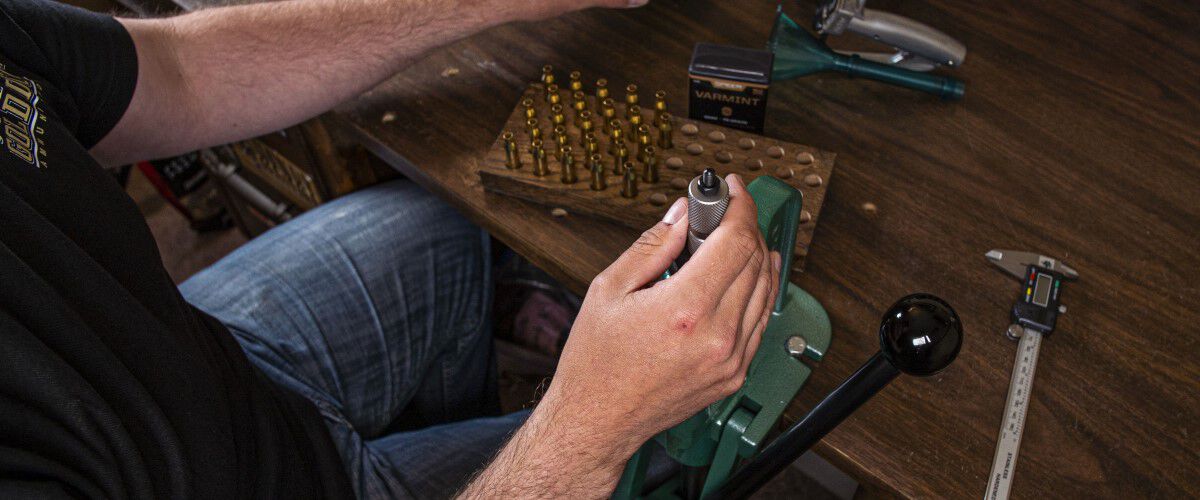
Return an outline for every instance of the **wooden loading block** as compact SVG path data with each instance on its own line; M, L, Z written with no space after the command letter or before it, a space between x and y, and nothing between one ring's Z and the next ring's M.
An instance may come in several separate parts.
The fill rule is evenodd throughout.
M738 172L747 183L762 175L773 175L803 192L803 208L796 240L794 269L802 270L833 168L835 154L810 147L676 116L672 118L673 141L670 149L658 148L656 128L654 134L659 166L659 181L653 184L639 181L637 197L621 197L622 177L613 174L613 156L609 154L610 138L601 131L600 118L592 118L607 177L607 188L597 192L590 188L590 172L580 140L580 133L571 104L571 96L559 90L578 181L565 185L560 178L562 165L553 153L556 149L551 118L551 105L547 102L545 86L534 82L526 90L482 163L479 174L486 190L548 206L611 221L636 229L646 229L657 222L674 199L685 195L688 182L706 168L714 168L721 176ZM542 177L535 176L524 107L521 103L527 98L533 99L550 173ZM520 155L519 169L507 169L503 132L512 132ZM614 98L617 118L627 130L624 99ZM627 142L630 157L640 173L643 164L635 160L636 143L631 139ZM642 111L643 123L653 123L653 107L647 105ZM594 95L586 95L587 108L596 114L599 106Z

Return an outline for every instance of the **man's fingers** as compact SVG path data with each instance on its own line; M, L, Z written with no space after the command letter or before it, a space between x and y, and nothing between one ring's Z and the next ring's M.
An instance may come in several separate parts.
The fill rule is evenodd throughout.
M730 355L737 359L745 345L745 339L750 333L759 310L758 305L751 302L761 279L763 258L757 258L750 261L743 271L725 291L713 313L714 324L730 330L720 333L732 336L735 347ZM749 314L753 316L750 321L744 321L745 316Z
M738 175L732 173L728 178L730 197L730 204L719 226L676 275L672 280L680 280L675 284L694 289L698 300L708 307L716 307L728 288L759 251L762 238L757 226L757 208Z
M770 309L767 300L772 290L771 277L773 264L768 254L760 266L756 279L755 287L742 312L742 328L747 334L753 330L762 317L761 309Z
M746 344L746 339L750 334L759 318L763 302L770 288L769 279L770 269L772 265L764 243L760 242L758 251L748 259L747 265L742 272L727 289L716 311L719 324L726 325L736 329L737 345L734 355L739 357Z
M747 338L746 346L742 353L741 365L740 369L747 370L760 345L763 334L767 326L767 321L769 317L770 308L764 311L762 320L755 328Z
M768 285L769 289L763 301L763 309L759 315L746 342L746 346L742 354L742 366L747 367L755 354L763 333L768 325L777 295L779 291L779 277L781 258L779 252L771 252L769 261L771 261Z
M761 326L765 325L770 309L769 298L772 289L771 278L773 265L770 254L766 252L764 243L763 253L765 257L759 267L755 277L755 287L752 294L741 297L744 303L737 318L740 326L740 334L736 351L737 356L743 366L754 353L750 348L755 331L761 332Z
M687 206L685 198L679 198L669 209L661 222L644 232L635 243L593 281L592 287L621 294L625 294L641 288L661 276L683 249L686 243L687 221Z
M741 365L742 369L747 369L757 351L763 335L771 317L772 308L768 306L763 309L752 331L747 337L745 346L741 354Z

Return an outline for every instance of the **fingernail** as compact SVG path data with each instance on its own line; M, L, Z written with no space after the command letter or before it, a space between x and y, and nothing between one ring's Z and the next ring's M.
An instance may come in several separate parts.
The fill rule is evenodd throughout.
M742 190L745 187L739 174L729 174L726 178L727 183L730 185L730 190L733 191L737 190L738 191Z
M628 5L629 8L633 8L640 7L648 3L648 0L629 0Z
M678 222L684 214L686 207L685 199L681 197L677 199L663 217L662 222L672 225Z
M777 252L773 252L772 261L773 259L773 265L776 272L779 272L781 268L781 254Z

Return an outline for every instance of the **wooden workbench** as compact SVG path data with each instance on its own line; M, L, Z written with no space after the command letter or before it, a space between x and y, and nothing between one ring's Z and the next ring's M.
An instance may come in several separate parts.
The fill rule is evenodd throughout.
M964 41L969 50L965 65L953 73L967 82L966 100L948 104L909 90L827 74L772 85L766 134L838 153L837 165L805 271L792 280L823 302L835 327L830 352L790 410L790 419L802 414L876 351L879 313L910 291L931 291L952 303L966 325L966 343L955 365L931 379L899 378L821 442L815 450L877 491L913 497L979 498L986 483L1016 347L1002 335L1019 286L982 257L989 248L1027 249L1062 258L1083 276L1064 292L1069 310L1043 348L1014 487L1014 497L1200 497L1200 361L1200 313L1200 57L1200 14L1194 2L1047 1L1026 3L880 0L869 4L929 23ZM656 1L648 8L631 11L589 11L542 23L503 26L444 48L372 91L338 109L335 114L373 151L578 292L637 236L637 232L577 216L554 219L544 207L483 193L475 170L526 83L537 78L542 64L608 78L615 90L630 81L649 91L666 89L677 114L683 114L687 63L695 41L762 46L772 25L774 2ZM788 2L788 10L805 23L812 14ZM380 122L388 111L398 116L392 123Z
M958 2L906 3L879 1L870 5L929 22L965 42L970 54L956 75L969 82L964 102L944 103L911 91L828 74L772 86L766 135L835 151L839 160L806 269L793 280L824 303L835 326L832 350L792 408L792 418L802 414L877 349L876 329L881 311L906 292L929 291L953 303L966 325L966 341L958 363L934 378L898 380L827 437L816 451L871 486L909 496L981 497L991 462L1016 345L1002 336L1020 285L987 263L982 254L992 248L1028 249L1063 258L1083 276L1064 293L1069 310L1044 346L1014 487L1014 496L1199 496L1200 348L1197 281L1200 276L1200 19L1193 4L1137 9L1122 2L1046 2L1015 6ZM475 169L526 83L536 78L543 63L607 78L616 89L631 80L644 89L667 89L677 113L683 114L687 61L697 40L761 47L770 31L773 2L659 2L646 9L626 12L589 11L554 21L501 27L448 47L339 110L370 149L578 291L636 237L636 232L580 217L552 218L546 208L483 193ZM395 122L383 124L380 119L386 111L398 114ZM861 208L869 202L878 207L875 216Z

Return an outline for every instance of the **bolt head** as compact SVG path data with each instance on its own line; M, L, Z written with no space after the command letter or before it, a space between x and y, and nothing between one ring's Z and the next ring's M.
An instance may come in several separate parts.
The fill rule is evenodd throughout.
M807 347L807 341L803 336L797 335L793 335L786 340L786 349L789 355L797 359L804 355Z

